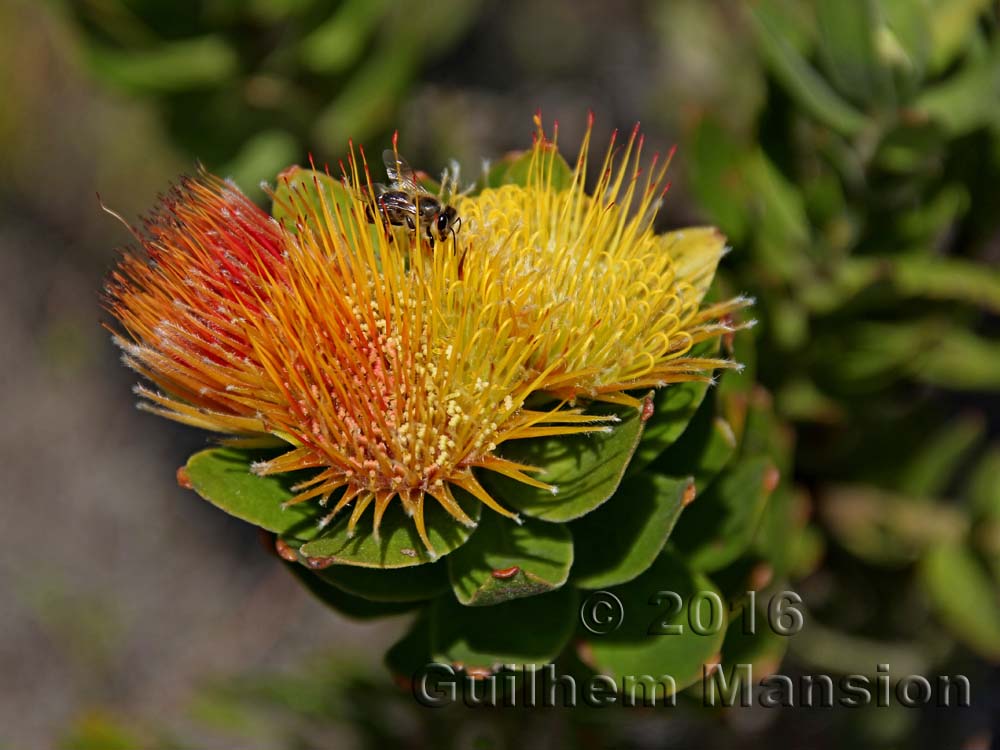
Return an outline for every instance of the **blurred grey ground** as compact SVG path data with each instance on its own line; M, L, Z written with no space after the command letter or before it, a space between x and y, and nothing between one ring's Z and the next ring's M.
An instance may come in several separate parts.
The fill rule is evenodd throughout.
M206 438L134 410L130 388L133 378L121 366L101 322L98 289L118 247L129 240L125 228L100 210L94 188L100 185L105 202L133 220L181 169L158 140L149 113L105 100L67 66L59 27L39 9L8 3L0 8L0 27L19 30L0 43L0 89L19 106L0 112L0 130L4 139L0 212L0 458L3 468L0 526L5 537L0 558L0 747L51 748L66 728L92 711L173 727L182 738L197 688L211 677L260 668L299 664L317 649L334 647L360 662L376 664L402 622L361 626L341 619L311 599L260 546L254 529L214 510L174 482L174 471ZM247 738L244 747L267 747L267 737Z

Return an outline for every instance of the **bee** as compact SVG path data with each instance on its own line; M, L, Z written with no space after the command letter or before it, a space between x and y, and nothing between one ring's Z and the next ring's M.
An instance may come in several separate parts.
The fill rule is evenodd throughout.
M376 183L373 187L374 193L373 202L386 223L392 226L406 227L409 231L416 231L418 225L428 240L445 241L450 233L453 239L461 226L461 220L455 208L445 203L419 185L413 168L394 149L386 149L383 153L383 159L390 185ZM374 221L374 215L369 211L369 219Z

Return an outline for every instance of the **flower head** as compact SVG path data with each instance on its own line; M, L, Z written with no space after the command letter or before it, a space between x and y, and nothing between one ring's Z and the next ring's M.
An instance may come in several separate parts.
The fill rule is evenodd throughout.
M429 549L423 513L428 497L465 524L474 524L453 496L457 487L503 515L512 516L482 488L472 468L495 471L536 486L549 487L529 477L533 468L502 459L495 451L504 440L596 430L595 419L570 410L535 411L523 405L542 377L524 367L538 339L531 329L515 329L489 276L459 278L459 260L452 252L428 252L419 236L394 236L370 223L366 202L348 191L336 190L336 200L311 201L302 185L290 192L296 227L283 227L251 204L231 185L206 175L180 183L149 220L141 239L146 255L127 254L107 285L108 306L127 333L116 338L128 364L161 389L138 388L146 409L188 424L245 437L278 436L289 450L254 467L261 475L313 469L292 502L336 499L327 520L351 505L350 530L369 506L374 506L374 530L394 499L403 505ZM325 194L316 176L310 194Z
M643 139L635 128L622 151L613 136L591 195L585 190L592 117L572 172L558 158L556 139L548 140L539 117L525 185L505 185L462 200L458 208L465 221L462 241L468 243L469 266L493 273L516 323L530 322L542 339L528 363L535 373L545 373L540 388L566 399L581 397L636 404L626 391L709 377L714 368L735 366L729 361L691 355L694 345L732 330L722 319L747 301L741 298L705 307L700 306L725 248L724 237L714 228L695 228L657 236L652 223L665 190L664 179L669 160L655 155L645 172L640 164Z
M297 501L319 496L324 504L334 491L343 488L330 516L352 503L351 527L369 505L374 504L375 529L392 500L399 498L423 537L423 505L429 496L464 524L474 524L453 497L454 487L463 490L500 513L510 516L482 487L471 470L476 467L506 474L526 483L546 487L524 472L533 470L496 456L497 445L510 439L593 430L595 419L565 410L534 411L523 406L542 378L525 367L538 339L533 330L516 330L490 276L459 277L460 260L443 242L429 252L417 233L391 235L382 226L370 226L367 205L347 191L317 207L301 192L291 192L292 212L303 219L286 239L288 261L284 281L269 291L269 315L262 319L253 339L258 360L282 392L282 408L267 411L268 425L298 447L256 468L262 474L309 468L319 472L301 486Z

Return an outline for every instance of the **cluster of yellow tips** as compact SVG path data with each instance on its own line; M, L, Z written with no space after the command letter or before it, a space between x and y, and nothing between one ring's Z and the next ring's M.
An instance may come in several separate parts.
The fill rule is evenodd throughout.
M295 225L280 224L249 202L234 186L207 175L181 182L136 234L146 253L126 255L107 285L108 308L125 329L116 338L128 363L156 387L138 389L146 408L175 420L226 434L241 445L282 444L287 451L253 467L260 475L312 469L291 502L315 500L328 507L322 523L347 512L350 533L372 505L374 533L394 500L411 516L423 543L432 550L423 518L427 501L439 503L460 523L474 523L456 500L458 490L513 518L478 482L474 469L497 472L531 485L553 489L529 476L533 468L502 459L496 449L507 440L609 429L564 402L586 397L639 405L626 391L701 377L728 361L687 356L693 344L731 329L718 320L742 304L740 300L701 309L700 303L722 251L722 238L711 229L656 237L650 226L659 196L660 172L640 183L635 135L616 171L610 150L594 199L582 189L590 129L568 184L557 185L553 144L538 131L526 185L487 190L457 204L465 225L456 242L430 242L417 233L387 231L361 195L326 179L293 186L287 173L282 209ZM525 407L525 399L541 390L556 396L543 411ZM347 177L352 186L371 182L352 158Z
M584 190L592 127L588 127L572 172L558 156L555 136L549 141L536 117L537 130L525 186L506 185L463 200L459 205L470 266L493 268L515 324L533 327L542 341L528 361L533 373L543 373L541 389L568 400L583 397L638 406L638 401L624 391L663 386L670 383L710 378L713 369L734 366L732 361L691 356L692 346L732 330L728 315L749 302L744 297L705 307L700 306L725 248L724 238L715 228L692 228L657 236L651 227L665 189L664 178L669 162L655 155L644 173L641 161L643 138L635 129L622 150L613 135L592 196Z

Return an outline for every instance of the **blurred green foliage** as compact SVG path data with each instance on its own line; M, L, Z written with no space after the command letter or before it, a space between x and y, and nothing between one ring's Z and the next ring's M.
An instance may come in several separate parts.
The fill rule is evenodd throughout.
M1000 279L995 268L997 194L992 188L1000 169L1000 45L989 3L831 1L807 5L765 0L745 13L768 81L767 96L748 120L733 127L709 111L692 127L692 185L700 204L743 251L734 257L735 273L756 292L768 325L761 359L764 382L776 386L780 410L790 418L815 421L857 420L874 403L910 398L911 391L895 386L900 380L958 390L1000 389L1000 347L986 335L986 322L1000 311Z
M689 124L690 181L700 207L727 232L736 247L730 272L757 296L762 322L758 368L762 382L775 391L778 413L798 428L795 476L811 491L830 550L818 574L798 584L813 608L809 626L792 644L792 659L814 671L871 673L877 660L925 674L962 662L969 650L988 663L1000 662L1000 577L997 565L997 489L1000 483L994 416L1000 381L1000 346L996 334L1000 302L1000 192L1000 38L996 5L974 0L820 0L811 4L763 0L745 8L742 17L761 64L742 75L762 81L766 95L738 116L707 108ZM875 744L900 742L916 730L911 720L871 737Z
M424 0L416 14L385 0L181 0L172 3L159 0L67 0L66 7L78 25L84 58L93 74L120 91L155 100L173 139L183 150L251 188L261 179L270 179L286 165L304 159L310 147L339 155L350 138L359 139L388 130L398 114L401 97L417 77L423 64L454 44L477 14L477 0Z

